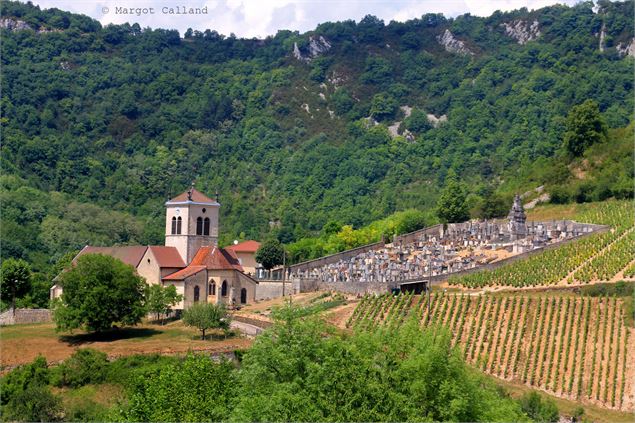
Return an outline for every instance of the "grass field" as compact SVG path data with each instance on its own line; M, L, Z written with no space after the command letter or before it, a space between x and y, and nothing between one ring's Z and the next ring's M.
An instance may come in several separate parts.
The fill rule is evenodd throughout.
M0 368L5 369L30 362L39 355L43 355L49 362L56 363L68 357L78 348L89 347L105 352L112 358L136 354L148 354L152 353L169 354L185 353L190 350L195 351L224 352L247 348L252 344L250 339L231 337L224 340L222 335L212 333L211 339L201 341L197 330L185 326L178 320L165 325L145 324L134 327L120 329L100 334L88 334L81 332L69 333L56 333L54 323L0 327Z

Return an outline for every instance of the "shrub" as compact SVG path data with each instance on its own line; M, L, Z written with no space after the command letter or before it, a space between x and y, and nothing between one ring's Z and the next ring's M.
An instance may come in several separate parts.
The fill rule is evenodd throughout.
M557 407L553 401L554 400L543 398L538 392L533 391L520 398L521 409L535 422L558 422L560 417Z
M105 353L92 349L85 348L77 350L74 354L53 370L52 383L57 386L67 386L75 388L88 384L95 384L102 383L106 378L109 364Z

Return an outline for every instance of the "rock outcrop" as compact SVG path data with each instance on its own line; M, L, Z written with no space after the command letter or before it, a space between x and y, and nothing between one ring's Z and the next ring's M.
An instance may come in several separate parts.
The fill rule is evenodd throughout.
M427 118L430 123L436 128L440 125L448 120L446 115L445 114L440 116L441 117L437 117L433 114L427 114Z
M500 24L504 27L506 35L516 40L518 44L523 45L528 42L537 39L541 34L538 21L535 20L531 23L521 20L515 20L511 22Z
M11 31L26 30L35 30L30 25L23 21L13 18L0 18L0 28L7 29Z
M466 46L464 42L454 37L454 36L447 28L442 35L437 36L437 41L444 47L447 52L465 55L474 55L474 53Z
M635 38L633 38L628 44L624 43L621 43L617 44L616 49L618 53L620 56L624 56L629 55L627 56L635 57Z
M296 59L307 63L331 49L332 45L322 36L317 37L309 36L308 54L303 54L299 47L298 47L297 43L294 43L293 51L293 55Z

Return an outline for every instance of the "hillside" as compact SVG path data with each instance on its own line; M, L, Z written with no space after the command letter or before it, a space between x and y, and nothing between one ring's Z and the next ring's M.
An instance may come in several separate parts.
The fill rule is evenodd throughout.
M503 198L545 184L562 201L591 201L632 196L630 157L617 154L629 148L633 105L632 53L633 39L633 2L603 2L596 11L589 3L501 13L484 18L466 15L453 19L431 14L406 22L385 23L371 16L357 22L324 23L305 35L284 30L264 40L227 38L213 31L178 33L174 31L142 29L137 25L103 26L89 18L53 9L44 11L26 3L2 2L2 190L2 257L24 257L39 271L49 271L59 257L86 244L161 243L163 226L163 201L195 180L199 190L221 194L221 242L240 237L262 238L271 232L287 244L316 234L331 221L357 228L407 208L431 212L450 168L469 185L473 205L495 193ZM572 106L594 99L611 131L608 143L621 145L617 150L591 146L583 157L568 161L562 170L564 121Z

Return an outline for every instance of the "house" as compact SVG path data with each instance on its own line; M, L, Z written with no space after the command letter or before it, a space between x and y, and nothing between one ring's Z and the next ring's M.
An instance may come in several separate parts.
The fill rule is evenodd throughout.
M258 274L258 270L263 268L257 261L255 257L257 251L260 247L260 243L253 240L247 240L227 247L224 249L234 252L245 272L246 273L253 276Z
M174 309L186 309L193 304L200 301L215 303L223 303L233 306L255 301L258 282L246 272L241 263L240 253L250 271L252 262L247 251L237 252L217 246L218 234L219 208L218 197L214 201L193 187L190 189L166 202L165 246L141 246L107 247L85 246L72 261L85 254L105 254L116 258L133 267L140 276L144 277L148 284L174 285L179 293L185 297ZM51 299L62 296L63 287L56 283L50 290Z

